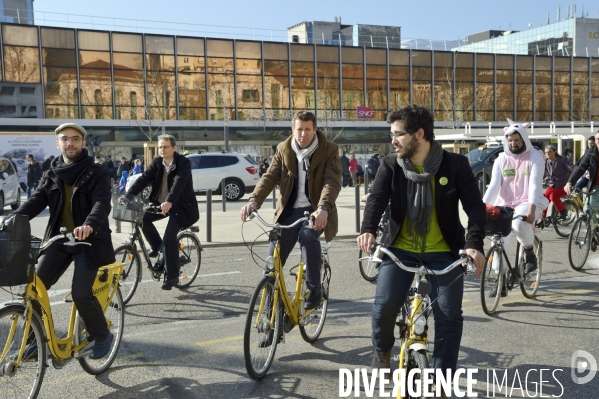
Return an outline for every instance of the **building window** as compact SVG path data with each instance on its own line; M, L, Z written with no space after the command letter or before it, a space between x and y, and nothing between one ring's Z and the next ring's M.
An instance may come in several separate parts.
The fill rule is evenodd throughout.
M259 102L260 100L259 95L259 91L257 90L243 90L242 95L242 100L245 102Z
M215 96L216 106L218 107L222 107L224 104L223 100L222 91L220 90L216 90L215 92Z

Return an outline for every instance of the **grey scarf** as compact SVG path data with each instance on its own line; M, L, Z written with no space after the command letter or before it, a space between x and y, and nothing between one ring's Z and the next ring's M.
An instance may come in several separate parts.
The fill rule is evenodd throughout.
M408 179L407 190L407 195L408 199L412 199L412 204L408 204L407 232L408 236L412 237L412 242L415 247L421 246L424 253L426 236L428 232L433 205L432 183L434 185L434 177L437 173L443 158L443 150L441 145L436 141L432 139L430 151L425 161L422 173L419 173L415 166L411 163L409 159L397 158L397 162L402 169L406 178Z

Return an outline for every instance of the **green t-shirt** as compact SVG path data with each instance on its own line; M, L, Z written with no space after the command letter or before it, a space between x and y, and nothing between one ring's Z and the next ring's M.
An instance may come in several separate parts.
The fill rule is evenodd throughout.
M55 226L55 230L54 234L58 234L60 228L65 226L68 232L72 232L75 228L74 223L72 209L72 198L74 190L74 186L69 186L65 181L63 187L64 193L63 200L61 206L61 210L57 222Z
M451 252L450 249L442 235L437 218L435 201L433 200L433 204L429 227L426 237L424 253L440 252ZM392 246L410 252L421 253L423 249L413 245L412 236L408 234L408 216L407 212L399 235ZM432 186L432 194L435 199L435 188L434 179L433 177ZM421 172L422 174L423 166L414 165L420 174Z

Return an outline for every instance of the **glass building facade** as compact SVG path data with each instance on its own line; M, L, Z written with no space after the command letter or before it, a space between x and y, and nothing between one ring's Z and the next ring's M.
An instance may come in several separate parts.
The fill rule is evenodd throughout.
M366 141L371 132L374 141L387 142L386 112L409 103L420 103L433 110L436 121L457 127L464 122L487 122L512 120L548 122L589 121L599 119L599 57L582 57L527 54L493 54L444 51L353 47L174 36L0 24L0 117L6 118L80 119L105 121L113 140L146 140L131 121L158 120L169 130L175 126L184 126L183 121L194 121L195 127L180 128L179 136L197 140L222 138L222 125L230 120L237 140L252 139L273 142L281 139L282 126L297 110L311 110L317 114L321 128L345 122L343 137ZM373 119L358 119L357 110L362 105L375 111Z

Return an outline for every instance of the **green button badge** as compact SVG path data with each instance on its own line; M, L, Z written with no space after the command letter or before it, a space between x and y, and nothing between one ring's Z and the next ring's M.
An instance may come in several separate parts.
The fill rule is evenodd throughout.
M441 177L439 180L440 185L444 186L447 185L448 181L449 180L445 177Z

